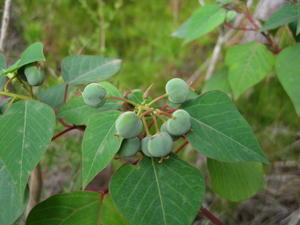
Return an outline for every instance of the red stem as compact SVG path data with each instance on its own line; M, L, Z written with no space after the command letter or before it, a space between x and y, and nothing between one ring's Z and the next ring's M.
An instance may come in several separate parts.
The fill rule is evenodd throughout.
M273 49L272 53L277 54L282 50L280 48L273 40L270 36L270 35L265 32L261 32L261 34L265 37L269 44ZM246 6L246 8L243 13L248 20L255 28L255 30L259 30L260 28L260 26L252 16L248 8Z
M223 24L229 28L236 30L247 31L257 31L257 29L253 28L238 27L235 27L231 24L227 22L223 22L225 23Z
M58 138L64 134L72 130L77 129L83 131L85 128L85 126L75 126L74 124L74 126L66 128L66 129L58 133L52 137L52 141L56 140Z
M185 148L189 143L190 142L186 140L182 145L178 147L179 148L175 151L175 155L176 154Z
M207 218L215 225L226 225L222 222L216 217L208 210L206 208L202 207L201 209L201 213Z
M56 119L65 127L71 127L73 126L69 124L64 121L64 120L60 118Z

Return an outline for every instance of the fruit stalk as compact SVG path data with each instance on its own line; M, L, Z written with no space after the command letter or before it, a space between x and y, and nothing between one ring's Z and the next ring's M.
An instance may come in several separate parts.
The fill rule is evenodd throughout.
M0 91L0 95L7 96L11 97L25 100L29 100L33 98L27 96L15 94L13 93Z
M138 105L134 102L124 98L121 98L113 96L109 96L105 97L108 98L118 100L125 102L126 102L132 105L136 106Z

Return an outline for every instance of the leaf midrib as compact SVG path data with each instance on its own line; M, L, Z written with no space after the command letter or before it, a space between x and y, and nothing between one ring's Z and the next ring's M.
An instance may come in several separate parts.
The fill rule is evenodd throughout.
M158 196L160 201L162 214L163 216L164 224L167 225L166 220L165 212L164 210L164 206L162 198L162 195L160 190L160 186L158 178L156 169L155 165L154 160L152 157L151 160L152 165L155 178L157 186L158 192Z
M21 184L23 172L22 169L23 171L23 162L24 150L26 133L27 119L27 106L28 102L26 101L24 105L24 118L23 129L22 134L23 132L22 141L21 155L20 164L20 168L19 185L19 193L23 192L22 191L21 188Z
M72 78L69 82L70 84L75 83L77 83L75 82L87 76L89 76L89 74L98 70L98 69L102 69L100 68L106 66L113 64L116 64L120 62L120 60L118 59L114 59L114 60L107 62L109 63L104 63L98 66L93 69L86 72L78 76L73 79Z

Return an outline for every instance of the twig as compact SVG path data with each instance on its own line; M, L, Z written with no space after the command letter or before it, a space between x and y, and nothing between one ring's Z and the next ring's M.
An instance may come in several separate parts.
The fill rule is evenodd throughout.
M39 163L31 173L29 183L29 188L30 194L29 201L27 205L25 210L25 214L24 214L26 218L33 207L39 203L41 194L42 186L43 183L41 169L40 165Z
M58 133L52 137L52 141L53 141L60 137L64 134L72 130L77 129L83 131L85 128L85 126L78 126L74 125L74 126L67 128L64 130Z
M230 39L236 31L237 30L231 29L224 34L221 33L218 39L214 49L210 60L206 75L205 76L205 80L208 80L212 75L215 69L216 65L218 61L219 55L221 51L222 47L222 45ZM244 17L244 15L242 14L237 16L232 26L235 27L239 27ZM251 7L252 3L253 5L253 0L248 0L247 3L247 8Z
M178 153L186 147L189 143L190 142L186 140L182 145L178 147L178 149L173 153L177 154Z
M4 45L7 34L8 27L9 23L10 14L11 0L5 0L4 7L3 15L2 20L1 28L0 41L0 51L3 52L4 52Z
M215 225L226 225L222 222L216 217L208 210L206 208L202 207L201 209L201 213L207 218Z

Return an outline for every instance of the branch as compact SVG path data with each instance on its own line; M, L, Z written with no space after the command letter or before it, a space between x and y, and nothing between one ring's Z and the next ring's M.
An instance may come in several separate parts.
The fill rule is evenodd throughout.
M236 31L237 30L231 29L224 34L220 34L212 54L207 71L206 75L205 76L205 80L208 80L212 75L215 69L223 44L229 40L233 35ZM237 16L232 26L233 27L239 27L244 17L244 15L242 14ZM253 0L248 0L247 3L247 8L248 8L253 4Z
M83 131L85 128L85 126L78 126L74 125L74 126L66 128L66 129L58 133L52 137L52 141L53 141L60 137L64 134L72 130L77 129Z
M4 50L4 44L7 34L8 27L9 23L10 14L11 0L5 0L4 7L3 15L2 20L1 28L0 41L0 51L3 52Z

